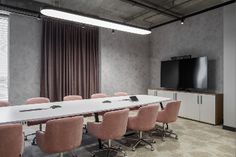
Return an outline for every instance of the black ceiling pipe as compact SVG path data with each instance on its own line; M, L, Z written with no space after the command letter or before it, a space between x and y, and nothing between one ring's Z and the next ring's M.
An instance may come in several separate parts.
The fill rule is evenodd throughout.
M144 4L145 3L141 3L137 1L133 0L121 0L127 2L127 3L131 3L138 6L146 8L152 10L154 10L161 13L171 17L177 18L181 18L179 16L175 15L172 13L167 12L152 6Z
M229 5L236 2L236 0L231 0L226 2L210 7L205 9L191 14L184 16L180 18L169 21L155 26L149 28L150 30L153 29L158 28L158 27L166 25L177 21L181 21L181 19L185 19L190 17L198 15L206 12L209 11L219 8L223 7L227 5Z
M36 17L38 18L40 15L40 13L36 11L31 10L17 7L4 4L0 3L0 9L11 12L24 15Z

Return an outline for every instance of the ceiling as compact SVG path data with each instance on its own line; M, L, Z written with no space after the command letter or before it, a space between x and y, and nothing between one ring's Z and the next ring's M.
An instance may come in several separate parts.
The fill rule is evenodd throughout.
M159 25L173 20L180 19L194 13L204 10L208 8L228 2L233 0L19 0L0 0L0 3L5 5L17 7L39 12L40 8L47 6L53 6L67 9L72 10L77 12L111 20L132 25L141 27L149 29Z

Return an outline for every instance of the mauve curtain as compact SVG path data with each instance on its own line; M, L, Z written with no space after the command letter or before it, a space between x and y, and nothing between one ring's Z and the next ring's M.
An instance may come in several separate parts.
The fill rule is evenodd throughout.
M99 69L98 44L99 36L98 28L89 26L81 26L80 24L70 23L58 20L50 19L43 19L43 35L42 39L41 76L41 88L40 95L44 97L48 97L52 101L62 101L64 96L69 95L80 95L84 98L89 98L91 94L98 92L99 84L99 77L98 73Z

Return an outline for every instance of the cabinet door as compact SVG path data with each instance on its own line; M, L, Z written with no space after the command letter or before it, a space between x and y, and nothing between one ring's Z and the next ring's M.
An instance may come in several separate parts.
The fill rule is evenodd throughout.
M148 95L151 95L156 96L157 94L157 90L149 89L148 90Z
M198 98L198 94L188 93L180 92L179 91L177 95L178 100L182 101L181 102L180 110L179 115L179 116L195 120L199 120L199 105L197 100Z
M172 99L173 99L173 96L174 92L170 91L166 91L158 90L157 93L158 96L162 97L166 97Z
M215 96L213 95L200 95L201 99L200 97L200 121L208 123L215 124Z
M158 90L157 92L157 96L170 98L172 100L175 92L169 91ZM162 103L164 107L165 107L168 102L169 101L165 102Z

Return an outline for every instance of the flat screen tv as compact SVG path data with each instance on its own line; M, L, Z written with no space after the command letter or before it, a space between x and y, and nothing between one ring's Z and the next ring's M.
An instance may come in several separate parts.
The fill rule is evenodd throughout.
M162 61L161 64L161 87L170 89L187 90L205 90L207 89L207 85L208 73L207 74L208 68L208 62L207 57L197 57L199 58L184 59L178 60Z

